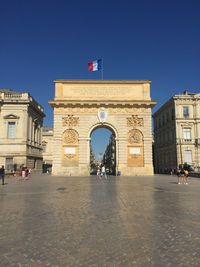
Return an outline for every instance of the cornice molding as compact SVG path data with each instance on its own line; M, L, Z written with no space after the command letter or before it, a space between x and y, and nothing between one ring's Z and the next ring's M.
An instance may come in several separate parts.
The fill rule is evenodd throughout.
M138 84L151 83L151 80L54 80L54 83L58 83L73 84Z
M154 101L82 101L80 102L76 101L58 100L50 100L49 103L52 107L56 108L61 107L102 107L100 106L109 107L149 107L153 108L156 104L156 102Z

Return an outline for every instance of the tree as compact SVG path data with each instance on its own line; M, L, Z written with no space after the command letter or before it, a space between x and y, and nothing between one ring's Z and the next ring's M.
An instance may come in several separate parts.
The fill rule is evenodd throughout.
M114 162L116 162L115 157L116 157L115 148L116 147L115 142L115 138L114 134L111 134L109 141L109 143L105 151L103 158L103 162L106 166L107 169L109 169L110 173L115 174L115 167L116 163Z
M95 158L91 144L90 142L90 166L91 172L94 172L96 169L96 162Z

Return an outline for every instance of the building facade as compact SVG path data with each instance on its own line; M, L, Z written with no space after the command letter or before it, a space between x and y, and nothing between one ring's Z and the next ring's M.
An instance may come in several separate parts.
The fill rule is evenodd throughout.
M42 107L27 93L15 92L9 89L0 89L0 159L0 165L4 165L7 171L18 170L23 166L40 171L42 170L42 133L43 119L45 115Z
M174 96L169 100L153 115L154 121L154 167L156 173L167 173L172 169L176 169L179 165L185 163L191 165L196 169L200 168L200 94L189 93L185 91L183 94L178 94Z
M131 176L134 175L153 175L152 152L152 129L151 120L152 108L156 103L150 99L150 81L79 81L59 80L55 82L55 98L49 102L54 110L54 125L53 160L52 175L78 176L90 174L90 145L91 135L94 130L98 128L108 128L113 133L115 140L115 174L119 171L123 175Z

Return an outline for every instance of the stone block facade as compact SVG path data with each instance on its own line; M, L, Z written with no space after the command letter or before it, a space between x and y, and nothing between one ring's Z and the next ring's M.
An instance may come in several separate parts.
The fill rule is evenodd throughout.
M0 159L0 165L4 165L8 172L16 169L20 169L21 166L26 166L26 167L40 171L42 170L42 133L43 119L45 115L42 108L27 92L23 93L17 92L7 89L0 89Z
M119 170L124 176L141 175L153 175L152 154L152 139L151 110L155 103L150 96L150 81L65 81L60 80L55 82L55 98L49 102L54 109L53 167L52 172L53 175L61 175L72 176L89 175L90 171L90 145L91 133L97 128L103 127L111 130L115 134L116 148L116 174Z
M156 173L170 173L171 170L175 169L179 166L185 164L191 165L193 169L199 172L200 170L200 93L190 93L185 91L181 94L177 94L173 96L156 111L153 116L154 118L154 164Z

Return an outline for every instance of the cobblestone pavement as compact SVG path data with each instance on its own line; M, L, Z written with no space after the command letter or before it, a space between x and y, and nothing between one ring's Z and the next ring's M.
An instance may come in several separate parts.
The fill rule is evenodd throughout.
M46 266L57 267L76 267L80 266L87 267L124 267L128 266L145 267L187 267L200 266L200 204L199 200L200 178L190 178L189 185L176 185L176 177L164 175L149 177L110 177L106 180L94 177L52 177L48 175L32 175L29 181L18 181L14 177L6 179L6 186L0 186L0 267L42 267Z

